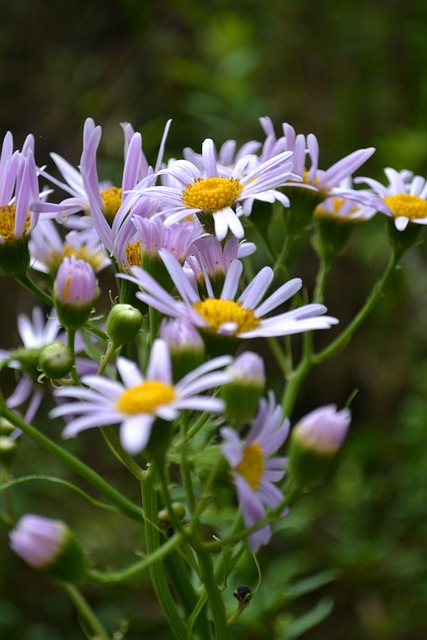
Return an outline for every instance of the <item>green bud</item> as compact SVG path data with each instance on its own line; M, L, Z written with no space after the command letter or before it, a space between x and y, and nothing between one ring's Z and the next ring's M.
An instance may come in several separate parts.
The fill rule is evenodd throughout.
M41 351L38 362L39 368L49 379L58 379L67 375L70 371L74 362L73 355L70 349L62 343L58 342L54 342L44 347Z
M179 521L183 520L186 514L185 507L182 503L178 502L173 502L171 506L174 513L176 517ZM165 508L158 512L158 519L160 524L168 527L172 525L169 514L168 510Z
M2 417L0 417L0 436L9 436L15 429L14 425L13 425L6 419Z
M121 346L127 344L136 337L142 325L143 317L140 311L135 307L129 304L117 304L111 309L106 322L106 332L109 338L115 346Z

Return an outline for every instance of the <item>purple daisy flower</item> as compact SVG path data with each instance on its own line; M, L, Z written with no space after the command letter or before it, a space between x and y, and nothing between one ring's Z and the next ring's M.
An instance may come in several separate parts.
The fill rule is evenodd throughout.
M292 172L291 152L281 153L247 171L248 167L253 160L253 156L243 156L236 164L228 176L224 176L216 158L214 143L211 139L206 139L202 146L202 155L203 169L187 160L177 160L158 173L173 178L175 186L154 186L141 189L141 195L148 195L159 200L162 207L162 212L166 215L165 224L171 224L181 220L192 214L200 214L212 219L217 239L222 241L229 231L238 238L242 238L244 234L243 226L239 218L243 215L249 215L250 211L243 210L242 203L255 200L271 202L278 200L285 206L289 206L289 199L276 189L291 180L300 180Z
M289 432L289 419L284 419L281 407L276 404L273 393L269 393L268 400L260 399L258 412L247 436L242 440L236 431L228 427L221 428L220 433L225 442L222 446L222 452L233 470L233 477L244 522L246 527L251 527L266 517L266 508L275 509L285 500L282 492L277 488L276 483L283 479L287 462L286 457L270 457L284 444ZM271 537L271 529L269 525L265 525L249 536L249 545L252 551L256 552L260 546L268 543Z
M235 336L244 339L289 335L311 330L328 328L339 321L335 318L323 315L327 310L325 306L320 304L308 304L269 318L262 317L278 307L300 290L303 282L298 278L292 279L280 287L260 304L274 278L274 271L269 267L264 267L253 279L236 300L243 265L240 260L232 260L226 275L220 297L214 298L208 276L205 283L207 290L212 292L212 297L201 299L194 279L190 280L187 273L172 253L161 250L159 253L182 299L176 300L168 293L145 271L138 266L131 269L132 275L122 274L117 275L136 283L142 290L136 294L139 299L157 309L166 316L187 319L199 328L221 335Z

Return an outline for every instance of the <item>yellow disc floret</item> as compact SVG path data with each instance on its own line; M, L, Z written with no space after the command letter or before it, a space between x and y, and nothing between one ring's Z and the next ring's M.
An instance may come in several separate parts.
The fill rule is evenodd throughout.
M125 251L128 263L130 267L135 266L141 266L141 244L139 241L134 243L130 243L126 246ZM127 267L124 265L125 269Z
M196 301L193 305L194 310L206 321L211 329L216 332L225 323L231 322L237 324L234 335L255 329L260 325L260 321L257 317L252 309L243 308L242 302L236 302L232 300L226 300L210 298L200 301Z
M93 249L89 249L86 244L83 244L79 247L74 247L65 243L61 252L55 250L51 250L49 259L46 260L46 264L50 270L55 271L58 269L65 257L70 258L74 255L76 259L81 259L89 263L96 272L98 270L104 260L103 254L99 251Z
M264 470L263 453L261 447L258 443L252 443L247 445L243 452L243 456L241 462L236 466L236 470L247 482L253 491L258 489Z
M385 203L390 209L394 217L402 216L412 220L426 218L427 216L427 201L417 196L404 193L406 194L399 194L388 196L383 199Z
M0 235L6 243L16 241L15 234L15 226L16 208L14 204L8 205L0 206ZM28 212L27 215L23 235L26 233L30 225L30 217Z
M105 216L107 220L112 221L122 203L122 189L117 187L113 187L107 188L100 191L100 195L103 203L103 211Z
M147 380L133 387L126 389L118 399L116 403L116 409L120 412L131 415L141 413L152 413L160 406L172 403L176 397L176 393L173 387L161 381L153 380Z
M192 184L188 184L182 194L182 199L183 203L186 207L208 212L216 212L235 203L243 189L243 185L237 180L233 178L219 177L210 177L204 179L200 178L196 179Z

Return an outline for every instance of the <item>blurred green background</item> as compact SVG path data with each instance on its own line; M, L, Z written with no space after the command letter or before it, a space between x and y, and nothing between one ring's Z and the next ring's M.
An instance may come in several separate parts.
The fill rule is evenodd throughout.
M145 152L153 163L166 119L173 118L167 155L178 156L186 145L198 150L203 139L211 136L218 145L227 139L263 139L258 117L269 114L279 133L281 122L290 122L298 132L315 133L319 139L321 169L359 147L376 146L377 152L362 171L381 180L383 167L407 168L427 176L427 4L421 0L377 0L353 2L280 0L155 1L127 0L111 2L3 0L0 4L0 122L2 133L10 128L19 146L29 131L35 133L38 164L48 163L51 150L78 165L83 123L87 115L103 126L102 171L117 172L123 145L120 122L129 121L142 132ZM424 640L427 636L427 371L427 264L424 244L408 252L386 295L345 352L310 376L298 412L332 401L341 406L354 389L360 389L353 403L354 425L346 446L325 484L299 503L260 558L266 572L260 594L243 617L235 637L250 640L262 638L322 640ZM42 577L29 570L9 551L4 527L0 538L0 637L9 640L77 640L83 637L66 597ZM96 562L123 566L138 546L137 531L123 531L121 518L102 517L73 494L64 496L64 490L36 483L29 488L15 490L16 511L37 510L59 518L66 499L68 518ZM344 324L357 311L388 258L383 219L378 219L358 229L346 254L338 261L328 289L327 306ZM126 593L120 587L90 588L85 592L111 629L121 617L134 619L126 638L169 638L147 583L139 581ZM1 277L1 348L18 345L14 326L17 311L29 311L35 301L6 277ZM135 490L101 449L94 433L69 445L132 496ZM27 443L15 469L17 475L34 471L34 462L65 478L68 473ZM332 608L330 615L310 630L285 631L291 616L319 615ZM306 252L294 268L310 286L314 261ZM319 572L319 589L306 594L291 584ZM242 567L236 579L256 583L253 567ZM53 435L53 425L44 426Z

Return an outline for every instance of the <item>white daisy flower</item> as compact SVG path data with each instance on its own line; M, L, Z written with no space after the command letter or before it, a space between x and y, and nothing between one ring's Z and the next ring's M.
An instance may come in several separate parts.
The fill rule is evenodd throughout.
M230 363L231 358L227 356L216 358L196 368L174 385L172 377L171 359L167 344L164 340L156 339L153 344L147 371L145 377L135 363L124 358L118 358L117 366L122 382L95 375L82 376L82 381L85 387L66 387L56 391L55 396L73 398L78 402L68 402L57 407L50 413L51 417L72 416L63 433L64 438L73 437L85 429L120 423L120 438L123 448L132 455L141 452L148 444L155 419L160 418L167 421L174 421L181 410L187 409L220 413L225 406L221 399L197 394L229 382L229 375L222 368Z

